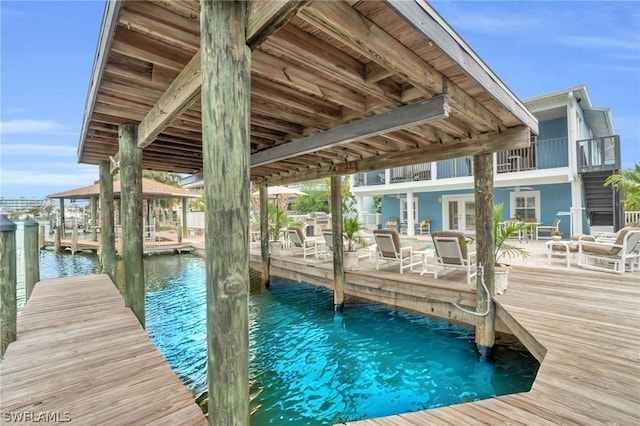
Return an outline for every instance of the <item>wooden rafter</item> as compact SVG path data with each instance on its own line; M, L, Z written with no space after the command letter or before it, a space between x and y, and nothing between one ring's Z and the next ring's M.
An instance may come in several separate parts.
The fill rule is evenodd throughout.
M346 124L336 128L266 150L251 155L251 163L253 167L289 158L294 156L332 147L349 142L360 140L429 121L445 118L450 114L446 96L441 95L426 101L406 106L352 123Z

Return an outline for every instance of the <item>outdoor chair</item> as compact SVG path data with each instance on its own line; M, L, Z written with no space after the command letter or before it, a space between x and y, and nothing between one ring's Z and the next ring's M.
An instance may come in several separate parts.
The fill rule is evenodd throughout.
M424 233L429 234L430 232L430 218L428 217L423 217L421 221L416 227L420 234L421 235Z
M399 218L391 216L393 217L389 217L384 227L384 229L388 230L392 229L393 230L397 230L398 224L398 219Z
M413 266L416 265L421 264L421 261L415 262L413 260L413 248L409 246L405 247L401 247L399 233L394 229L386 229L382 230L373 230L376 246L376 270L378 270L380 261L393 262L398 262L400 267L400 273L402 274L405 269L409 268L413 272Z
M431 234L432 236L435 250L434 257L434 278L438 279L438 270L450 268L465 270L467 275L467 284L471 283L471 279L476 276L477 272L476 263L476 253L468 250L465 234L460 232L448 231L439 231Z
M618 231L616 240L613 243L604 241L588 242L581 242L579 246L579 265L584 268L617 273L624 274L628 267L631 272L637 269L640 270L640 228L636 227L625 227Z
M549 239L554 235L558 233L558 226L561 220L555 217L551 225L546 226L544 225L537 226L536 231L536 239L542 239L543 237L541 237L540 234L548 234L548 237L545 237L544 238Z
M323 231L322 232L324 240L324 248L323 252L325 261L328 261L328 256L333 253L333 237L331 228Z
M299 227L293 227L287 229L292 250L292 254L296 255L295 254L297 250L301 250L304 258L311 254L317 257L318 255L318 247L321 242L319 240L315 239L306 238L301 228Z

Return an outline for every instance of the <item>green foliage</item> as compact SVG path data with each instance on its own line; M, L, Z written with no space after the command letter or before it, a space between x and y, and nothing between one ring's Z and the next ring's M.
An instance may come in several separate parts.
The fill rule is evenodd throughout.
M515 221L508 221L504 224L500 224L504 208L504 204L498 204L494 209L493 215L494 245L494 256L496 266L505 255L510 258L517 257L525 259L531 256L530 252L522 247L510 244L507 240L513 239L518 232L522 233L526 231L529 225L525 222Z
M287 224L287 219L285 211L278 208L276 204L271 204L268 206L269 232L270 240L277 241L283 228L285 228Z
M373 206L376 214L377 213L382 213L382 197L378 196L374 196L373 199Z
M613 185L622 191L623 199L625 210L629 211L640 210L640 163L636 163L634 169L627 169L619 171L617 174L609 176L605 181L605 186Z
M204 194L201 194L199 198L195 199L193 199L189 202L188 206L191 211L203 212L205 209L205 203Z
M357 248L366 246L366 240L358 233L364 229L363 225L359 222L357 216L346 216L343 221L343 234L344 238L347 242L347 251L353 252Z
M301 214L305 214L322 211L327 212L326 203L326 189L320 189L314 186L303 186L300 190L308 195L299 197L291 204L291 209Z

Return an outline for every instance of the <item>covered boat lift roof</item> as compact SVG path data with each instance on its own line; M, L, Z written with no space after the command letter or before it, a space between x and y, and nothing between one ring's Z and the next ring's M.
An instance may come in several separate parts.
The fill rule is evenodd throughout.
M537 120L431 6L421 1L276 1L248 2L247 43L251 48L251 179L257 186L283 184L334 175L353 173L527 146L538 130ZM118 165L118 126L125 123L138 124L137 144L143 151L142 166L146 169L196 174L203 170L200 87L201 79L199 1L187 0L178 2L107 1L87 101L77 160L91 165L111 157L112 164Z

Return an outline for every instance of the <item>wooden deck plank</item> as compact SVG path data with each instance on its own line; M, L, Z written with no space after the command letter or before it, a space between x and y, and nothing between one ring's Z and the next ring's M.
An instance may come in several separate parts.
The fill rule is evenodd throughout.
M93 275L46 280L37 284L30 300L18 318L18 340L10 344L1 365L0 378L0 411L4 413L13 412L48 412L69 413L73 422L80 424L142 424L165 423L171 418L171 424L200 425L207 423L193 398L161 356L131 311L123 306L122 298L107 275Z

